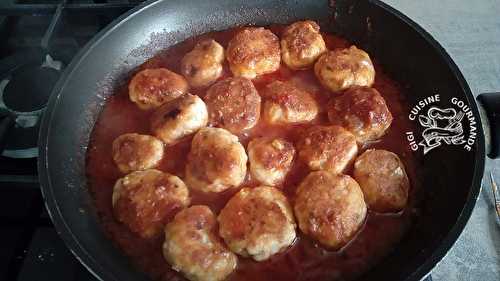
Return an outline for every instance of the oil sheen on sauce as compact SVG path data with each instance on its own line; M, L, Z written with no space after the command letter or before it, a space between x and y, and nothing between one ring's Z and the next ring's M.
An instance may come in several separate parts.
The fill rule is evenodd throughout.
M362 148L360 153L368 148L383 148L398 154L404 163L411 182L410 200L407 208L398 214L384 215L369 212L366 222L353 241L338 252L327 251L306 237L297 229L298 238L289 249L263 262L256 262L250 259L239 257L238 269L227 278L231 281L256 280L264 281L321 280L350 280L365 272L391 251L411 224L411 211L415 205L414 193L418 187L415 174L416 162L404 139L404 132L411 128L407 118L408 108L400 86L386 75L375 60L376 77L374 86L384 97L394 118L390 128L383 138ZM155 280L183 280L182 275L172 270L163 258L161 248L163 236L154 241L141 239L115 220L112 213L111 198L114 182L123 176L114 164L111 155L111 145L113 140L121 134L134 132L144 134L151 134L149 127L150 112L140 110L137 106L128 99L127 80L125 84L116 90L108 100L94 127L89 146L86 165L89 188L92 195L105 232L113 243L127 255L139 269L145 272ZM204 38L213 38L225 47L239 28L204 34L187 40L162 52L141 65L136 71L147 68L164 67L178 73L181 58L194 47L195 43ZM333 95L319 85L312 70L293 71L283 66L274 73L259 77L253 81L258 90L273 80L290 81L312 93L320 105L325 105L329 98ZM311 124L291 126L271 126L261 120L256 127L238 137L245 147L250 139L259 136L279 136L295 142L299 134ZM175 145L168 147L164 159L158 169L171 173L183 178L185 164L192 136ZM202 194L191 191L192 203L209 205L216 215L238 188L218 194ZM307 167L297 159L282 188L293 205L295 190L298 184L308 173ZM329 49L341 48L351 46L348 41L330 34L322 34ZM325 109L321 108L318 118L312 124L328 124ZM284 26L274 25L269 27L275 34L280 35ZM245 186L257 186L256 182L247 175ZM206 89L190 91L203 97ZM231 75L225 64L223 78Z

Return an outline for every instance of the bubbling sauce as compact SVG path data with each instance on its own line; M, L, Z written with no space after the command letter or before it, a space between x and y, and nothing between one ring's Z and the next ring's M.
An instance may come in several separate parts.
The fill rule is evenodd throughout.
M409 109L401 89L395 81L391 80L374 60L376 78L373 87L377 89L385 99L389 109L394 117L392 124L382 139L362 147L359 154L369 148L385 149L396 153L404 163L411 183L409 205L399 214L377 214L369 211L365 224L354 239L346 246L338 252L327 251L304 235L297 227L297 239L289 249L263 262L256 262L248 258L239 257L238 268L227 280L233 281L256 280L264 281L321 280L352 280L368 270L390 252L408 229L412 220L412 211L415 207L415 194L418 187L415 174L417 162L404 140L404 132L412 129L411 124L406 117ZM94 127L87 155L86 168L90 191L95 201L95 206L101 219L104 230L112 242L124 252L140 270L145 271L153 280L183 280L182 274L172 270L162 256L163 236L155 240L145 240L132 233L114 218L111 203L112 192L115 181L122 176L112 159L111 148L113 140L121 134L130 133L151 134L149 126L150 112L141 110L128 99L127 83L117 89L107 102ZM324 106L332 94L320 86L312 69L300 71L292 71L282 64L279 70L273 73L261 76L253 80L257 90L261 90L265 85L275 80L291 81L297 86L310 92L322 107L318 117L309 124L286 126L270 125L262 120L251 130L238 136L245 147L250 139L260 136L282 137L295 143L302 130L314 124L329 124ZM229 41L241 28L234 28L225 31L213 32L193 37L166 50L142 64L130 77L137 71L148 68L164 67L180 74L180 60L199 41L206 38L212 38L226 48ZM174 145L167 147L165 155L158 169L183 178L186 160L192 138L191 136ZM218 214L232 195L240 189L236 188L217 194L204 194L191 190L192 204L205 204ZM293 205L295 191L299 183L309 172L307 165L296 160L281 189ZM330 34L323 34L328 49L343 48L351 45L347 40ZM248 175L243 186L255 186L259 184ZM284 26L274 25L269 27L279 37ZM207 88L190 90L203 98ZM221 79L231 75L226 61Z

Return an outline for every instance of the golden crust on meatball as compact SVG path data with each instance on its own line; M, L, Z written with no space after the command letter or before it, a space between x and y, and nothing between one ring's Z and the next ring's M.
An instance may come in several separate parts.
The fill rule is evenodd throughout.
M392 123L393 118L388 108L384 99L376 89L367 87L355 87L348 90L342 95L333 99L328 106L328 116L331 123L337 125L344 127L356 136L358 142L365 142L378 139L383 136Z
M165 231L165 241L163 245L163 254L165 258L174 270L182 272L187 279L193 281L220 281L224 280L235 270L237 263L237 256L227 249L220 240L216 233L216 219L213 213L207 206L197 205L180 211L175 217L173 221L166 226Z
M217 80L222 74L223 69L224 51L223 47L219 43L212 39L208 39L197 43L193 50L185 55L181 61L181 73L187 80L192 87L196 88L208 86Z
M275 81L265 86L264 94L263 116L266 121L273 124L302 123L313 120L318 115L318 105L312 96L307 92L299 89L290 83L279 81Z
M328 51L319 58L314 67L315 73L320 83L326 88L334 92L340 91L355 86L370 86L373 84L375 77L375 70L369 55L364 51L353 46L349 48L343 49L337 49L332 51Z
M281 37L281 41L280 42L283 62L290 68L296 70L305 69L311 66L316 60L320 56L327 50L326 45L319 31L320 29L319 25L313 21L308 20L296 22L286 27Z
M295 149L292 143L280 138L269 138L263 137L251 140L248 145L248 154L250 165L250 172L253 178L259 181L260 183L271 186L277 186L283 182L292 165L295 155Z
M279 38L269 30L261 27L256 28L252 27L248 27L237 33L228 44L226 55L231 70L234 76L239 76L252 79L259 75L273 72L279 69L281 56L280 55Z
M358 147L356 141L355 136L340 126L315 126L308 129L303 135L298 144L299 158L307 164L311 170L328 170L335 173L341 173L354 159L358 151Z
M234 252L245 257L251 257L257 261L263 261L284 250L292 244L296 237L295 228L296 227L293 216L293 212L285 196L276 188L264 186L253 188L243 188L229 200L225 207L221 210L218 220L220 225L219 230L220 235L225 241L229 248Z
M126 225L133 232L144 238L150 238L158 236L162 232L165 225L173 216L176 212L183 208L188 206L190 202L189 192L187 187L181 179L176 176L153 169L142 171L135 171L118 180L115 185L113 190L112 201L113 211L116 219Z
M241 144L236 136L224 129L218 128L203 128L194 136L188 158L186 168L186 181L189 187L198 190L205 192L220 192L232 187L238 187L244 180L246 175L247 167L246 163L248 159L244 148Z
M295 213L299 226L303 233L316 240L330 249L337 250L346 245L355 235L364 223L367 211L362 192L358 184L349 175L336 174L326 171L319 171L311 173L302 181L297 190L296 198L294 208Z
M201 128L206 126L208 122L208 112L205 104L197 95L186 94L178 98L163 105L154 112L151 117L151 129L154 135L160 139L165 143L169 145L177 142L186 136L196 132Z
M142 135L135 133L127 133L120 136L113 141L112 150L113 160L121 172L126 173L138 170L144 170L156 167L162 159L164 154L164 147L162 142L153 136L146 135Z
M375 211L384 213L389 212L397 212L403 209L406 205L408 200L409 185L409 180L402 162L396 154L385 150L371 149L366 151L356 159L354 167L354 176L363 190L364 197L370 209Z
M132 102L136 103L139 108L143 110L147 110L159 107L163 104L183 95L188 91L188 85L184 77L169 70L164 68L158 68L154 69L146 69L139 72L133 77L128 86L129 92L129 97Z
M239 77L231 77L217 82L209 88L204 99L207 105L209 114L209 121L212 126L225 128L233 133L238 133L251 128L255 126L259 120L261 107L261 98L251 81L245 78Z

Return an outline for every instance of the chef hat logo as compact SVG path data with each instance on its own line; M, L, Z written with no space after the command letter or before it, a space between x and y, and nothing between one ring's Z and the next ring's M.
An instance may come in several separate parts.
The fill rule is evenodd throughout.
M425 128L422 134L423 140L419 142L419 146L422 146L424 150L424 155L426 154L435 148L439 147L443 142L449 145L460 145L466 143L463 127L461 122L465 114L462 110L458 112L453 108L441 109L437 107L432 107L427 111L427 115L419 115L418 119L420 124Z

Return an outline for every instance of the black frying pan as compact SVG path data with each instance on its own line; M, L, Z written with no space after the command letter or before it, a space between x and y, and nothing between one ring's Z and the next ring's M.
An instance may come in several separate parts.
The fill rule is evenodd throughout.
M415 117L415 131L401 138L414 139L408 143L417 146L415 153L422 154L423 167L418 176L425 191L420 208L421 214L393 253L361 278L361 280L420 280L436 265L451 247L463 229L470 216L479 193L485 158L485 141L479 112L470 89L457 67L439 44L428 34L408 18L379 1L293 1L172 0L145 3L121 17L96 36L69 65L54 90L44 116L40 135L39 172L42 189L48 209L58 231L70 249L98 278L105 280L147 280L144 275L134 270L127 260L105 236L94 211L92 201L87 191L85 173L85 156L91 130L112 89L133 69L160 50L194 35L214 30L226 29L237 25L256 24L286 23L301 19L313 19L320 23L322 30L338 33L363 48L380 62L389 74L407 88L410 105L418 105L421 100L436 94L440 94L440 101L431 104L441 109L455 108L456 113L468 105L468 114L450 121L461 123L462 133L452 132L444 126L438 126L426 133L418 115L424 115L431 105L425 106ZM472 134L471 117L475 120L474 142L467 149L460 139L469 141ZM499 117L490 111L491 121ZM489 109L500 108L498 102ZM498 140L499 129L493 136ZM498 154L498 146L491 154Z

